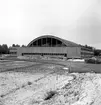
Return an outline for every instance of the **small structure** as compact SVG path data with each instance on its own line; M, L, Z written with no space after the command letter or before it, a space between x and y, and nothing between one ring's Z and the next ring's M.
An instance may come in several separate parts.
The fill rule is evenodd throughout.
M14 55L13 56L15 55L16 57L17 53L18 47L10 47L9 49L10 55Z

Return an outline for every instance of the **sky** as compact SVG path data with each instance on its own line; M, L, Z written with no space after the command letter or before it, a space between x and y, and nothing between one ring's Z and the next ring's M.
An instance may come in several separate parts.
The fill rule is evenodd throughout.
M11 44L27 45L34 39L42 35L54 35L61 38L71 41L72 41L79 44L86 45L86 44L94 47L97 48L101 49L101 4L101 0L0 0L0 44L6 44L9 46L13 45Z

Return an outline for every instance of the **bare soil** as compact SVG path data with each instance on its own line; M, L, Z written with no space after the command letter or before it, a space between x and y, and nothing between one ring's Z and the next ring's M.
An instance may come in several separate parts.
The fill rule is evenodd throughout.
M101 96L101 75L100 73L94 73L96 70L96 72L100 72L101 68L101 65L93 64L87 64L79 62L58 61L31 61L24 61L4 60L6 61L1 60L0 63L0 105L101 105L101 100L100 102ZM94 72L91 71L94 70Z

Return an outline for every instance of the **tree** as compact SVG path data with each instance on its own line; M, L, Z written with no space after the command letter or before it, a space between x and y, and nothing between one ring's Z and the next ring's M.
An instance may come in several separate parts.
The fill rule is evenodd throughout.
M4 45L0 45L0 54L8 54L9 52L9 50L7 44L2 44Z
M0 44L0 54L2 54L2 46Z
M99 50L95 49L94 51L94 55L97 56L99 56L101 54L101 50Z
M26 47L26 45L22 45L22 47Z
M5 54L8 54L9 53L9 49L7 45L8 44L3 44L2 46L5 52Z
M16 45L14 44L12 44L12 47L16 47Z
M20 47L20 45L16 44L17 45L13 44L12 43L12 47Z
M93 50L94 48L91 46L85 45L85 47Z
M16 44L16 47L20 47L20 45Z

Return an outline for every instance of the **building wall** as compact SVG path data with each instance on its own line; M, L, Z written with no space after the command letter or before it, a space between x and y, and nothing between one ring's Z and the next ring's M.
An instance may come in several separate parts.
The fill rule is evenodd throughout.
M83 58L87 58L95 56L94 55L94 51L91 49L85 47L81 47L81 57Z
M47 54L45 53L50 54L67 54L67 57L70 58L80 58L81 56L80 47L20 47L19 49L18 47L17 54L19 56L21 56L23 54L29 54L27 53L31 54L38 53L43 54Z
M17 55L17 51L18 47L11 47L9 50L11 55Z
M81 58L81 48L79 47L67 47L67 57L70 58Z

